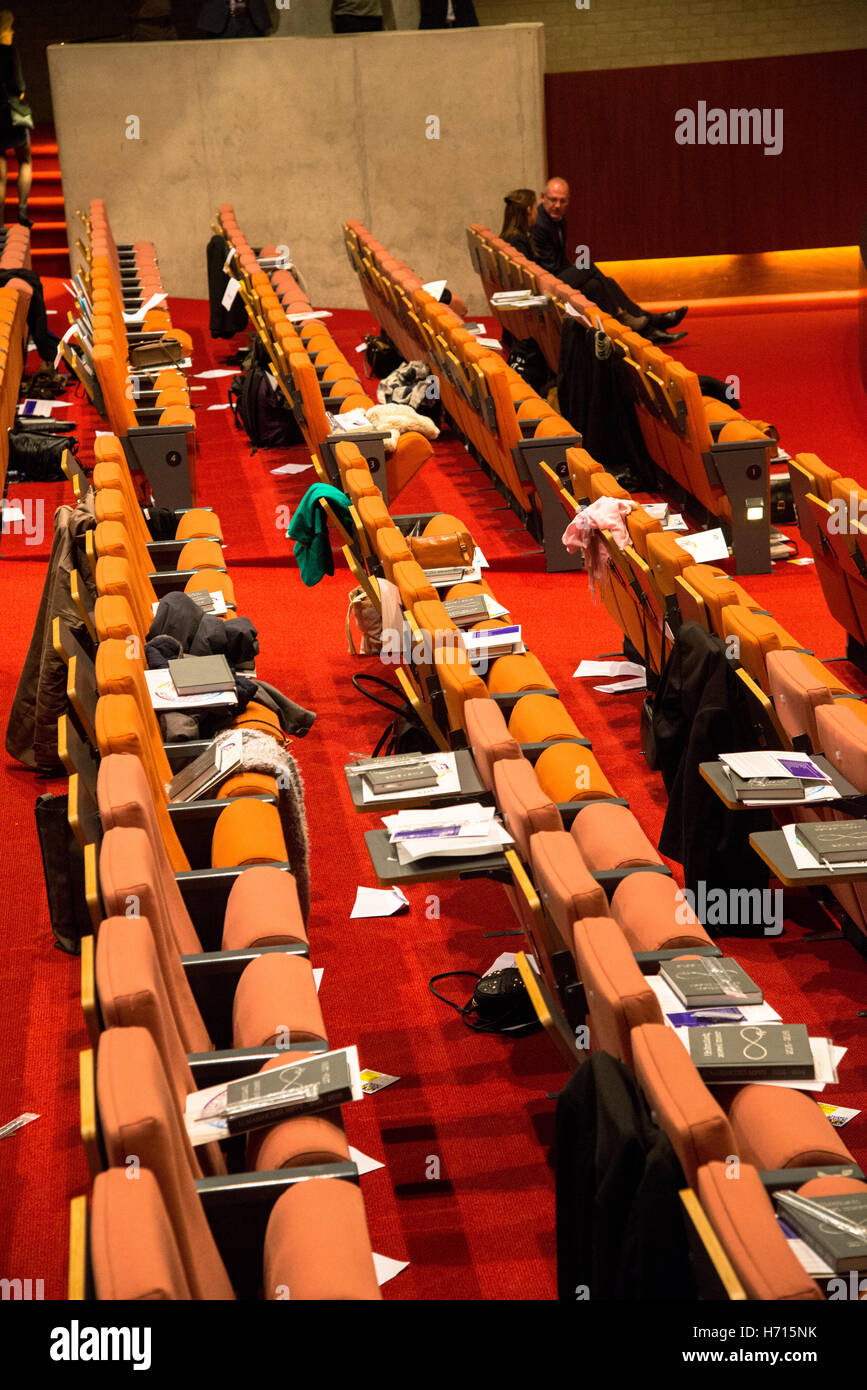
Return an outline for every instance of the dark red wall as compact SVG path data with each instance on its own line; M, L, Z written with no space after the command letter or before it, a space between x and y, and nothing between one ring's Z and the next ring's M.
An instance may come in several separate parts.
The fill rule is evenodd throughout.
M546 75L548 174L560 174L570 182L569 243L589 245L592 259L605 260L677 255L726 254L855 244L867 206L867 49L839 53ZM675 112L682 107L695 111L701 99L711 108L783 108L783 146L781 154L765 156L760 146L683 146L675 142Z

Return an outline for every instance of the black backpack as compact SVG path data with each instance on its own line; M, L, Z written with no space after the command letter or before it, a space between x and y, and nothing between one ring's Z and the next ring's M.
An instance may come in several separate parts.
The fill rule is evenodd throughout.
M254 446L253 453L259 448L291 447L303 442L303 437L293 412L278 386L274 385L267 369L262 363L258 342L254 342L253 347L245 362L242 375L233 378L229 390L229 400L237 428L245 430Z

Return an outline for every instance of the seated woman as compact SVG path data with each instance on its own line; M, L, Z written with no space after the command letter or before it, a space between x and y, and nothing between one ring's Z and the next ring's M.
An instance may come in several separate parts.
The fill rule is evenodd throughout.
M534 259L530 232L536 220L537 202L535 191L521 187L509 193L504 198L505 210L500 237L529 260ZM541 351L533 338L518 341L504 325L501 336L504 345L509 351L509 363L535 390L544 393L551 375Z

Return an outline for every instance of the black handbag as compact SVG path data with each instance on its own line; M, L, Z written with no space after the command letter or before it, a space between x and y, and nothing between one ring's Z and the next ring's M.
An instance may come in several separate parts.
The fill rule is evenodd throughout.
M387 377L399 367L404 360L400 353L386 333L382 330L380 335L365 335L365 360L369 374L381 379Z
M380 677L367 673L352 675L352 682L357 691L390 712L394 717L380 737L372 753L372 757L411 753L427 753L436 751L436 745L432 737L399 688ZM368 689L364 685L381 686L393 699L388 700Z
M23 430L9 432L9 471L15 472L19 482L42 482L65 481L65 475L60 467L63 454L68 450L75 456L78 452L78 441L70 436L39 433Z

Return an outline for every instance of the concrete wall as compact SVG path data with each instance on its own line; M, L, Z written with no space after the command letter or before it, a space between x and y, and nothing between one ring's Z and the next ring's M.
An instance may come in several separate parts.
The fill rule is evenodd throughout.
M476 12L481 24L503 24L535 21L544 23L548 72L666 65L837 51L867 46L867 6L863 0L732 0L583 0L583 9L572 0L475 0Z
M426 279L443 278L479 312L483 307L477 277L471 272L464 232L468 220L500 221L503 193L519 184L539 187L545 171L542 27L524 25L449 32L395 32L358 36L49 47L48 58L71 246L81 229L74 212L94 197L104 198L117 241L145 239L155 242L166 286L174 296L206 296L204 249L211 219L220 202L231 202L250 243L288 242L315 304L349 308L363 304L342 244L341 223L351 215L362 220L394 254L407 260Z

